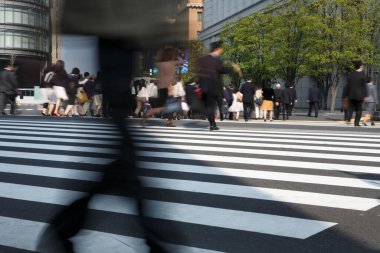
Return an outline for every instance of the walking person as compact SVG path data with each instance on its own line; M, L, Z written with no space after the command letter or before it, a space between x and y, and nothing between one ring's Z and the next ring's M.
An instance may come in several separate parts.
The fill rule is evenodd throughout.
M157 64L158 72L158 98L155 107L150 110L144 117L143 121L143 125L145 125L149 117L154 115L163 113L164 109L169 97L173 98L173 87L177 82L176 70L176 66L180 63L177 60L177 56L178 52L173 48L166 48L161 52L160 60ZM171 111L167 116L166 127L175 127L173 120L173 114Z
M95 93L94 97L95 115L96 117L100 117L102 116L103 104L102 85L101 82L101 72L98 72L95 81Z
M75 116L75 117L79 116L78 109L76 104L78 85L73 81L69 81L67 88L67 93L68 97L66 109L64 113L64 116Z
M263 100L263 91L261 86L259 86L255 92L254 99L255 113L255 117L256 119L260 119L263 118L263 112L261 108Z
M347 123L350 123L355 111L355 119L354 126L360 127L360 122L363 111L363 102L367 99L368 95L367 88L367 78L363 71L365 67L361 61L356 61L358 62L354 62L355 71L350 74L347 79L347 84L346 93L344 97L348 97L349 101L349 110L347 118Z
M266 123L268 114L269 114L269 119L272 123L273 119L273 110L274 102L273 104L274 96L274 90L271 83L268 83L264 89L263 90L263 98L262 109L264 112L264 123L265 121Z
M256 90L255 91L255 86L252 82L252 78L248 78L246 82L241 86L240 91L242 94L244 117L245 122L247 122L251 116L251 115L255 108L254 103L254 97Z
M319 117L318 116L319 107L320 97L320 90L317 84L313 84L313 85L308 91L308 98L309 106L308 117L311 117L312 110L314 110L315 114L315 118Z
M136 108L134 112L134 116L137 117L142 117L142 114L141 116L143 105L148 101L149 95L148 97L148 92L146 86L146 82L145 80L141 80L139 84L138 92L136 98Z
M283 120L289 120L289 118L291 115L291 107L294 100L294 94L289 85L287 85L289 84L285 85L285 89L283 89L281 94L282 102L282 108Z
M1 71L0 72L0 114L2 115L6 115L5 111L4 111L7 104L9 102L11 107L10 110L10 114L13 115L15 114L16 106L16 98L18 94L18 85L17 78L15 72L16 68L10 63L8 63L5 68Z
M103 94L109 101L114 123L120 135L119 156L112 164L103 167L104 177L94 188L81 189L86 194L63 209L52 221L47 229L42 235L37 251L44 253L52 252L57 253L74 253L74 247L70 239L76 235L83 226L88 205L93 196L98 193L114 191L123 196L127 195L135 200L137 209L137 218L142 229L138 232L143 235L151 253L163 253L168 252L163 245L163 235L152 228L152 223L145 216L146 206L143 200L143 189L138 174L134 142L125 121L125 117L129 112L130 103L132 96L129 84L132 80L135 65L139 65L135 61L135 53L144 49L155 49L164 44L176 41L179 38L173 35L174 26L175 22L171 21L170 15L175 12L175 1L137 0L116 0L112 1L96 0L65 0L65 11L62 22L64 31L76 34L98 35L99 39L99 55L102 74ZM181 236L177 231L176 235ZM171 225L170 230L174 229Z
M49 67L45 68L44 73L40 82L40 86L39 90L41 98L44 101L42 113L43 116L48 116L49 102L51 99L53 92L51 81L54 75L54 66L47 66Z
M221 75L231 73L234 68L234 70L239 73L239 77L243 75L240 69L236 64L232 64L233 69L226 67L224 66L223 62L220 57L224 52L221 42L214 42L211 46L211 53L207 55L200 58L197 63L200 88L201 88L207 112L210 129L212 131L220 129L216 124L215 120L215 116L216 106L219 106L220 101L223 101L223 85L221 79Z
M54 93L56 100L54 111L49 111L49 114L55 116L60 117L59 111L62 101L64 101L68 100L66 89L67 86L69 81L69 77L65 69L65 64L62 60L58 60L54 67L54 75L51 81L51 82L53 86ZM53 110L52 106L49 110Z
M240 92L238 88L235 88L233 92L233 100L232 105L228 108L229 112L234 114L234 119L238 121L240 118L240 113L244 110L243 103L239 101L239 96L242 96L242 94L239 94Z
M295 106L297 102L297 92L295 88L293 83L291 83L289 87L290 89L292 100L290 104L289 115L290 116L292 116L293 111Z
M281 88L281 84L277 83L275 86L274 95L274 118L275 120L279 120L281 111L282 111L282 100L281 93L282 95Z
M95 87L96 85L95 80L95 76L93 75L89 75L91 76L88 76L87 80L84 84L83 90L87 96L88 100L84 103L83 107L82 116L94 116L93 105L94 105Z
M365 120L361 123L365 126L367 126L367 121L368 119L371 123L371 126L375 126L374 117L374 113L376 109L376 105L378 104L378 99L376 87L374 84L373 79L370 77L368 77L367 82L367 92L368 96L367 97L364 101L367 114L366 113Z

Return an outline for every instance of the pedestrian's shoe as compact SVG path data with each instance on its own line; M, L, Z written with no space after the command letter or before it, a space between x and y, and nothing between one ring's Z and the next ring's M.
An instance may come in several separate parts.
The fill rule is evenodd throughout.
M172 121L167 121L166 124L167 127L176 127L173 123Z
M216 126L210 126L210 131L216 131L221 129L215 125Z
M8 114L4 112L3 111L1 115L6 116Z
M373 122L371 122L371 126L375 126L375 123Z
M362 127L358 124L353 125L356 127Z

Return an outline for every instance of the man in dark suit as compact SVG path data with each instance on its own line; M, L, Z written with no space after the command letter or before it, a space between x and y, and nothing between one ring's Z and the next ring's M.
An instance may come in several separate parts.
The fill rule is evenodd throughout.
M215 121L215 115L216 105L220 106L220 101L223 101L223 86L221 78L222 75L231 73L233 69L238 72L241 77L242 75L240 69L236 64L232 64L232 68L225 67L220 57L224 52L221 42L214 42L211 46L211 53L198 59L197 65L198 69L199 82L206 108L211 131L215 130L219 130L219 126L218 128Z
M10 114L15 114L16 103L16 99L18 92L18 85L16 76L14 72L15 68L10 62L4 69L0 71L0 116L3 115L7 115L4 111L5 108L7 103L10 102L11 106Z
M295 85L291 83L290 86L289 86L292 98L292 100L290 104L290 107L289 116L292 116L292 114L294 107L297 102L297 92L294 86Z
M251 113L254 109L254 100L255 90L256 92L255 86L252 82L252 79L250 78L241 86L240 91L242 93L243 97L243 102L244 118L246 123L251 115Z
M293 97L294 95L292 90L288 84L287 84L285 88L285 89L282 90L281 94L283 113L283 120L288 120L290 115L291 115L291 107L294 99Z
M358 62L354 62L355 71L351 73L348 77L344 97L349 99L349 109L347 119L347 123L350 123L355 110L355 121L354 125L359 127L359 125L363 110L363 103L366 97L368 96L367 91L367 78L363 71L365 67L361 61L356 61Z
M312 84L314 85L310 88L309 87L308 96L309 107L308 116L311 117L312 110L314 109L316 119L318 116L319 105L320 97L320 91L317 85L316 84Z

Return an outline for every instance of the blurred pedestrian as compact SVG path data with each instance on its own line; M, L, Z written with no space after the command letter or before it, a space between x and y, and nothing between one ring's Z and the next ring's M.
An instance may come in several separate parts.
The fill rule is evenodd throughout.
M273 110L274 102L273 104L274 96L274 90L271 83L268 83L264 89L263 90L263 98L262 109L264 112L264 123L265 121L266 123L268 114L269 114L269 120L272 121L273 121Z
M297 92L293 83L290 83L290 86L289 86L291 94L292 100L290 104L289 112L289 116L292 116L293 111L295 106L297 102Z
M219 130L219 128L216 124L215 119L215 115L216 107L218 106L220 111L220 105L223 100L223 85L221 79L221 75L226 74L230 74L234 70L242 77L242 73L240 69L236 64L232 64L232 68L226 67L220 57L224 52L221 42L214 42L211 46L211 53L198 59L197 65L198 71L199 81L200 87L202 91L203 97L206 107L210 129L211 131L215 130Z
M65 69L65 63L61 60L59 60L54 66L54 75L51 81L51 82L53 86L54 93L56 100L54 111L48 111L50 115L60 117L59 110L62 103L62 101L64 101L68 100L66 89L69 82L69 77Z
M50 102L53 92L51 81L54 75L54 66L49 66L44 69L44 70L42 78L41 78L39 90L41 98L44 101L42 113L43 116L48 116L49 100Z
M95 194L112 191L116 191L121 195L127 195L135 199L137 204L137 217L141 223L146 242L150 249L150 253L160 253L167 252L162 245L162 235L154 230L148 220L143 214L145 208L142 195L142 185L137 175L137 171L135 148L133 140L126 125L125 116L132 111L131 102L132 96L130 86L134 69L137 65L135 52L145 49L155 49L166 43L173 42L179 38L173 35L174 23L170 16L175 13L176 1L163 0L159 1L153 0L115 0L111 1L97 0L66 0L65 4L62 31L77 34L97 35L99 39L99 56L102 73L103 95L108 99L113 119L121 137L119 149L120 153L118 159L110 165L103 168L104 174L103 179L93 188L82 191L87 192L85 196L75 201L67 207L54 218L47 229L42 235L38 249L41 253L50 252L58 253L65 252L74 252L74 248L70 239L78 233L82 226L86 216L86 212L89 202Z
M313 84L311 88L309 88L308 93L308 98L309 106L308 117L311 117L312 110L314 110L316 119L318 116L319 107L320 97L320 90L317 84Z
M367 93L368 95L366 99L365 97L364 103L365 101L365 106L367 114L365 115L365 119L367 119L363 121L363 125L367 127L367 123L368 119L371 123L371 127L375 125L374 118L374 113L376 109L376 105L379 103L378 99L376 86L375 86L372 78L368 76L367 81Z
M240 114L244 109L242 101L243 96L240 92L238 88L235 88L233 91L233 100L232 104L229 108L229 112L233 113L235 115L234 119L238 121L240 118ZM239 98L240 96L240 100Z
M97 74L95 81L95 93L94 97L95 115L96 117L100 117L102 116L103 104L102 86L101 81L101 73L100 70Z
M360 122L363 111L363 104L364 100L368 98L367 85L367 78L363 71L364 67L363 62L359 61L354 62L355 71L350 74L347 79L347 84L346 93L344 97L348 97L349 101L349 110L347 118L347 123L350 123L355 111L355 119L354 126L360 127Z
M256 119L260 119L263 118L263 111L261 107L262 106L263 98L263 90L261 86L258 86L255 92L254 98L255 106L255 117Z
M256 91L255 86L252 82L252 78L248 78L246 82L241 86L240 91L242 93L243 99L242 97L243 102L244 120L247 122L251 115L254 110L254 96Z
M278 83L275 85L274 96L274 116L275 120L279 120L282 107L281 86L282 85Z
M86 82L84 84L83 89L85 93L87 96L88 100L84 103L83 107L82 116L94 116L94 112L93 108L94 104L95 88L96 87L95 76L93 75L89 75Z
M10 103L10 114L13 115L15 114L16 106L16 98L18 95L18 85L17 78L15 72L16 69L13 64L9 63L8 63L4 69L0 71L0 114L2 115L6 115L5 111L4 110L8 102Z
M288 120L291 115L291 107L294 100L294 94L292 89L291 89L289 84L285 84L285 89L283 89L281 94L282 102L283 116L283 120Z

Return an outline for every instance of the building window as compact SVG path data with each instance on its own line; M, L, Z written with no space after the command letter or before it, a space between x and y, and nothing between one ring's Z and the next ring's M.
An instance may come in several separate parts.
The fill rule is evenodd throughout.
M204 21L203 20L203 13L202 12L198 12L197 15L197 20L200 22Z

